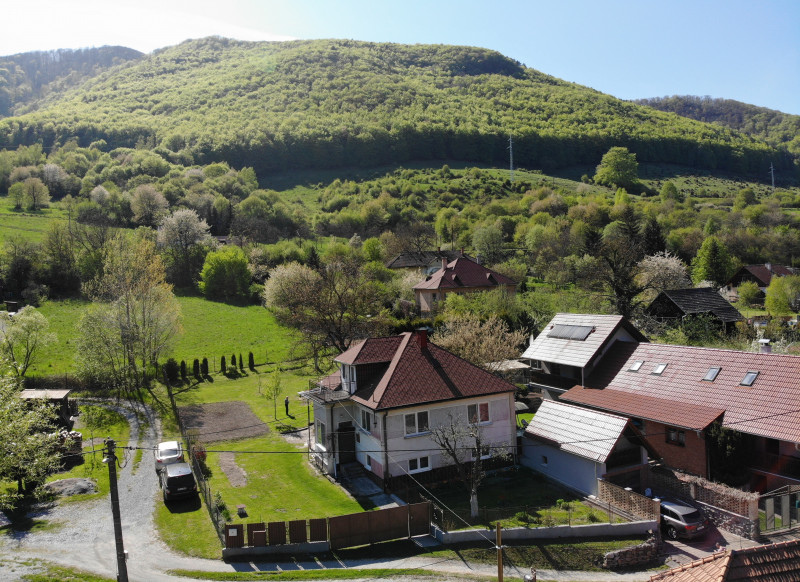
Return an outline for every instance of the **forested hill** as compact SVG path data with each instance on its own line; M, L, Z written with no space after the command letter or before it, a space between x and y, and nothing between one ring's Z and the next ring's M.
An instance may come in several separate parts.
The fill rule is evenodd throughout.
M636 153L640 162L665 162L706 169L762 174L772 161L778 168L792 166L793 158L750 136L631 103L540 73L491 50L443 45L402 45L333 40L251 43L211 37L160 50L140 60L112 69L65 93L46 107L22 116L0 120L0 147L41 142L47 147L76 137L82 147L103 139L109 147L150 147L173 163L190 164L224 160L236 166L251 166L262 176L276 170L400 164L415 160L459 160L480 164L507 165L509 136L513 135L513 153L516 166L547 171L579 164L596 165L611 146L625 146Z
M652 107L661 111L672 112L685 117L700 121L719 124L746 133L773 145L783 145L796 156L800 156L800 116L789 114L728 99L693 96L671 96L638 100L635 103Z
M143 57L143 53L129 48L117 46L106 46L98 48L73 49L64 49L23 53L7 56L0 56L0 117L20 114L35 107L38 102L49 95L63 93L66 89L80 85L90 78L111 67Z

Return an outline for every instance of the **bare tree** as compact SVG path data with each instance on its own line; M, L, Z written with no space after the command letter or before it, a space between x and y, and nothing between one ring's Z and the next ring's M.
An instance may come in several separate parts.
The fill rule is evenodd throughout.
M692 286L686 265L676 256L671 254L667 251L662 251L646 257L638 263L637 282L647 294L650 300L661 292L667 290L687 288Z
M156 188L150 184L139 185L134 191L131 200L131 208L134 213L133 220L138 223L145 226L155 226L167 212L169 204L165 197Z
M467 314L449 320L431 338L434 343L468 361L491 372L495 372L499 370L503 360L514 359L520 354L520 349L527 336L523 331L511 331L506 322L493 315L485 321L481 321L477 315Z
M498 448L494 446L487 447L483 440L482 430L476 419L466 419L448 414L447 422L431 429L430 438L441 450L445 457L452 461L458 473L460 482L467 488L470 496L470 510L472 518L477 518L479 510L478 499L478 489L484 477L483 460L488 457L502 457L509 454L504 446Z
M282 392L283 386L283 381L280 368L277 368L270 373L269 379L265 383L260 375L258 379L258 393L269 399L273 402L274 410L274 418L278 420L277 411L277 402Z
M28 208L35 211L48 205L50 201L50 194L46 185L38 178L28 178L23 182L25 201L26 199Z
M0 312L0 351L8 357L13 371L17 377L24 377L31 364L42 347L54 342L56 338L55 334L48 332L49 324L48 320L34 308L30 306L24 307L12 317L8 312Z

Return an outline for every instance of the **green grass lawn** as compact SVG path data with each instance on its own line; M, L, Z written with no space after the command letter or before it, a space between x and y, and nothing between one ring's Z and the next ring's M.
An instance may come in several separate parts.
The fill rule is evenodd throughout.
M50 226L50 222L54 220L64 220L64 213L53 206L38 211L18 210L13 209L13 203L8 196L0 196L0 242L16 237L33 242L41 242Z
M36 561L37 566L41 566L41 571L33 574L22 575L21 580L25 582L51 582L55 580L62 582L113 582L113 579L88 573L78 569L60 566L46 562Z
M156 505L154 520L161 539L172 549L190 556L212 559L219 559L221 555L221 543L213 527L201 495L190 499L172 501L166 504L159 495Z

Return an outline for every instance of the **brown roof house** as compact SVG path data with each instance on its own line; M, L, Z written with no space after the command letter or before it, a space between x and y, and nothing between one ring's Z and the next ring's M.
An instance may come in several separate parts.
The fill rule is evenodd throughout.
M597 330L613 316L568 316L560 313L547 328L559 332L552 336L542 332L523 356L539 356L550 361L569 362L583 374L572 373L573 385L567 392L557 389L559 401L630 419L644 437L652 459L661 459L668 466L711 479L719 476L710 456L710 434L715 423L738 432L752 454L737 461L749 470L751 490L772 490L785 485L800 485L800 356L648 343L604 329L605 341L592 340L589 323L595 318ZM580 322L572 328L556 328L557 322ZM580 341L594 341L578 351ZM563 339L567 332L573 333L572 339Z
M343 465L358 462L369 476L385 488L392 488L409 477L434 479L438 470L448 467L450 461L430 438L431 429L449 421L449 417L469 419L481 425L484 444L495 447L512 446L516 441L514 385L480 368L429 342L426 330L422 330L389 337L372 338L359 342L334 359L340 368L303 395L314 404L315 432L311 456L322 471L338 476Z
M417 272L423 275L429 275L440 269L443 260L447 263L451 262L461 257L472 259L463 253L463 250L439 250L413 251L401 252L390 260L386 262L386 267L391 269Z
M747 281L755 282L758 286L761 292L760 298L763 303L765 292L771 281L773 276L778 276L778 277L797 274L794 268L782 265L774 265L770 263L766 263L762 265L749 265L743 266L738 270L723 287L720 291L728 300L733 302L739 299L738 292L738 288L741 283Z
M662 291L646 309L646 313L651 316L663 321L682 321L688 317L707 314L719 322L725 331L729 332L736 322L745 320L740 312L734 307L719 293L714 288L693 288Z
M449 263L442 259L441 268L413 287L417 303L422 313L431 313L436 311L437 305L445 299L447 294L454 293L460 294L489 291L496 289L503 289L513 295L516 291L517 282L506 276L487 268L464 256L460 256Z
M795 582L800 580L800 539L742 549L725 549L693 562L651 576L650 582Z

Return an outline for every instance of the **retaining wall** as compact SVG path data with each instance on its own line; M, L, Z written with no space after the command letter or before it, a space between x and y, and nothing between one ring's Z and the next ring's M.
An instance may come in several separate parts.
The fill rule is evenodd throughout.
M625 548L605 554L602 566L607 569L626 569L646 565L652 563L658 559L661 548L661 544L656 536L651 536L646 542L629 548Z
M654 520L641 521L613 524L591 524L574 526L564 525L550 527L528 528L521 527L502 530L502 537L503 541L605 537L620 537L650 534L658 528L658 522ZM432 525L432 535L443 544L453 544L464 542L485 541L487 538L494 541L496 534L495 530L478 529L444 532Z

